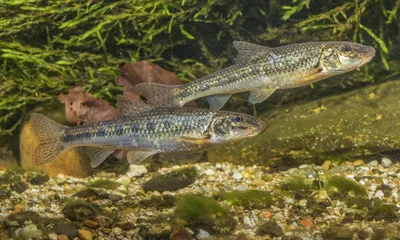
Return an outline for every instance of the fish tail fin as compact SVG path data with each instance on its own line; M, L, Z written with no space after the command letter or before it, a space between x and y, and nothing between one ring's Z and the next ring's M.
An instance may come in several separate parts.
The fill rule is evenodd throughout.
M173 90L179 85L166 85L155 83L143 83L136 85L135 88L139 94L147 99L148 103L158 106L170 106L168 107L177 106L182 106L176 100L175 95L174 97Z
M67 126L62 125L57 123L49 118L43 115L36 113L32 113L31 116L30 121L34 130L35 130L39 140L39 144L33 155L33 163L37 165L41 165L50 162L56 158L62 151L66 150L66 147L63 141L63 135Z

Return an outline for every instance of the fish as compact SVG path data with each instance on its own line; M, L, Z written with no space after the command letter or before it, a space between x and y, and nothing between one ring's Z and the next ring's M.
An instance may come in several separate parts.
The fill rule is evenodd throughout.
M153 104L161 106L180 107L193 100L206 97L211 109L221 109L233 93L250 92L248 100L252 104L261 103L274 93L278 89L289 89L304 86L336 75L345 73L361 67L370 61L375 56L375 49L369 46L350 42L313 42L301 43L272 48L241 41L234 41L233 44L238 52L235 64L205 76L199 79L183 85L165 85L154 83L142 83L134 86L138 93Z
M253 116L240 113L199 108L157 107L138 101L119 96L117 102L119 115L116 119L85 124L78 126L64 126L39 113L32 113L30 119L32 126L38 137L39 144L33 155L33 163L38 166L52 161L65 150L77 147L83 148L90 160L91 167L95 168L99 165L116 149L127 150L127 159L130 164L137 164L158 153L191 153L204 150L216 145L231 141L255 136L264 130L265 122Z

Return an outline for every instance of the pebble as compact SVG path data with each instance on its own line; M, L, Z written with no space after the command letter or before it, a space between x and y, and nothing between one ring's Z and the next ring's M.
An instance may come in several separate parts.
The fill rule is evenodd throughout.
M131 180L131 178L126 175L125 175L121 176L121 177L117 179L117 183L119 183L123 185L127 185L130 184Z
M112 230L112 233L116 236L118 236L122 234L123 232L123 230L122 229L118 227L114 227Z
M271 218L272 217L272 213L269 211L263 211L265 212L261 212L259 215L260 217L265 218Z
M254 218L252 217L245 216L243 219L243 222L246 228L252 229L253 228L256 226L256 222Z
M209 176L215 175L213 174L215 173L214 170L210 169L207 169L204 173Z
M255 186L263 186L267 183L263 180L261 179L257 179L253 180L251 184Z
M322 164L322 168L326 171L328 171L329 170L331 165L332 165L332 161L328 160L327 160Z
M398 193L395 191L392 192L392 197L395 198L396 201L399 197Z
M232 176L233 179L237 179L238 180L243 178L242 174L238 172L235 172Z
M382 158L381 162L382 166L387 167L391 165L392 163L392 161L388 158Z
M69 240L69 239L66 235L62 234L61 234L57 236L57 240Z
M92 233L89 231L84 229L80 229L78 230L78 234L80 238L80 239L85 240L92 240Z
M302 226L307 227L312 227L314 224L314 222L312 218L307 218L302 220L301 219L300 223Z
M142 176L148 172L147 168L143 165L135 165L133 164L129 166L129 169L126 175L131 178L134 177L138 177Z
M355 166L361 166L365 164L363 160L360 159L353 162L354 167Z
M384 195L384 193L380 190L375 193L375 197L379 198L379 199L383 197Z
M86 226L94 229L100 226L99 225L97 222L96 222L92 220L86 219L88 220L84 220L83 222Z
M196 236L197 239L205 239L209 237L211 235L206 231L204 230L199 228L198 230L199 230L198 234Z
M53 233L49 233L51 234L48 234L48 239L51 240L57 240L58 238L57 239L57 234Z
M338 174L342 173L346 171L346 167L344 166L336 166L331 169L329 171L330 174Z
M266 222L258 227L257 231L256 229L256 234L260 236L264 236L268 234L269 235L273 237L279 237L283 235L283 231L281 227L277 224L273 222Z
M287 196L284 200L285 203L289 205L294 204L294 199L288 197Z
M248 189L248 185L246 184L241 184L237 186L236 185L235 190L242 191L246 191Z
M368 166L375 167L379 165L377 164L379 164L377 160L374 160L370 162L369 161Z

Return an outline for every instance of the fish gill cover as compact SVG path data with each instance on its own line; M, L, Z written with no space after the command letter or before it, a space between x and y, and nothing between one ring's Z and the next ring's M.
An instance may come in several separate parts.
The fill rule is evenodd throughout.
M376 48L381 62L376 61L362 72L357 72L333 82L318 84L319 88L328 89L355 87L379 81L385 81L389 68L399 65L389 53L396 52L398 47L393 44L398 32L396 16L400 1L379 0L349 1L312 1L308 0L280 1L261 1L215 0L202 1L186 0L164 1L160 0L116 1L28 1L12 0L0 2L0 137L13 134L32 109L54 99L58 95L76 86L82 86L85 91L114 103L116 97L123 87L117 86L118 65L124 62L133 62L144 60L156 63L177 74L179 79L185 82L193 80L232 64L236 53L232 45L232 40L243 40L274 47L290 43L310 41L344 40L370 44ZM374 76L381 76L377 80Z

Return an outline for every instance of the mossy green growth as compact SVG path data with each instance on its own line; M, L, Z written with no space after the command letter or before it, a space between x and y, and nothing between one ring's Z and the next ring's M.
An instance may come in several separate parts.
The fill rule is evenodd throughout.
M211 233L227 233L231 232L236 224L234 220L224 208L214 199L209 197L201 196L190 195L186 195L181 197L177 199L175 214L175 216L179 218L187 221L190 226L195 227L202 228Z
M339 198L349 196L367 196L367 193L362 185L351 179L341 176L328 176L324 182L324 189L327 193L329 197L334 198Z
M312 185L312 181L302 176L295 175L290 177L279 184L278 183L277 189L281 190L285 192L288 192L292 194L299 193L304 194L308 194L317 189Z
M23 176L25 172L26 171L21 168L11 168L13 169L8 169L4 174L0 176L0 185L2 184L6 184L10 185L14 184L19 183L23 180Z
M222 192L217 195L220 196L225 200L229 202L230 204L240 206L247 208L251 208L260 209L269 207L275 203L276 201L275 197L270 193L265 191L255 190L250 190L246 191L242 191Z
M385 219L385 221L389 221L394 220L398 218L398 216L396 213L396 208L394 205L385 203L380 200L375 200L371 207L371 209L369 209L369 217L372 221L372 219L379 220Z
M96 188L109 189L114 190L118 188L119 184L117 182L106 179L100 179L95 181L87 183L87 187Z

